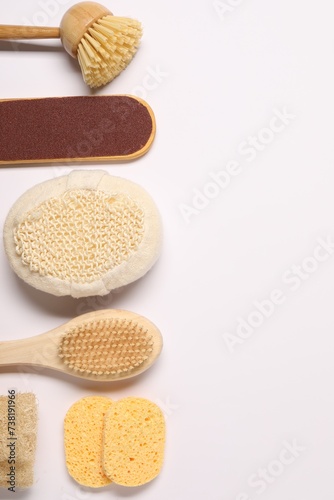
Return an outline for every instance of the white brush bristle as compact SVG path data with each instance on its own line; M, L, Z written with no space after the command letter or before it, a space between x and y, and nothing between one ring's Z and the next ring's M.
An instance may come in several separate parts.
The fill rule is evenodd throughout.
M141 24L137 21L132 19L107 15L96 22L89 28L83 37L78 47L77 57L80 65L85 82L92 88L97 88L111 81L130 63L138 48L142 34L142 29Z

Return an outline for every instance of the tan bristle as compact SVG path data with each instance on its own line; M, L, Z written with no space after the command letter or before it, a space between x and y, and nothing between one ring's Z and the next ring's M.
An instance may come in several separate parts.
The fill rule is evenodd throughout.
M61 339L58 352L59 358L72 370L82 373L98 375L112 375L116 378L125 374L129 374L143 365L148 359L153 350L153 342L152 337L147 330L132 320L106 319L108 320L92 321L70 329Z
M85 82L92 88L100 87L111 81L129 64L137 50L142 34L141 24L135 20L127 18L116 17L108 15L103 17L92 25L84 35L78 47L77 57L80 65Z

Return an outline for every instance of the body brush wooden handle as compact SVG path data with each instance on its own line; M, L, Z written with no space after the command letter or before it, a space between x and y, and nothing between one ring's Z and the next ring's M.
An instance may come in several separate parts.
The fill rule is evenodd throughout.
M26 39L51 39L60 38L60 28L46 27L27 26L11 25L0 25L0 39L9 39L13 40Z
M95 2L82 2L73 6L64 14L59 28L45 27L7 25L0 25L0 39L39 39L60 38L65 50L73 57L78 59L86 83L93 88L104 85L112 80L129 64L137 50L142 33L141 24L137 21L128 18L116 17L105 7Z

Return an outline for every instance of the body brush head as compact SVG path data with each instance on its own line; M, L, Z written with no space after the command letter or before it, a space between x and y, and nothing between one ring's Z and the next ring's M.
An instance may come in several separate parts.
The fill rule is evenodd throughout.
M57 346L57 356L53 363L58 369L78 377L99 381L114 381L134 377L147 370L154 363L161 353L163 341L159 328L145 317L129 311L109 309L96 311L79 316L59 328L54 342Z
M22 195L13 206L6 219L4 230L4 241L6 253L12 268L24 281L36 288L58 296L70 295L74 297L83 297L107 294L112 290L128 284L140 278L152 267L160 253L162 233L159 213L153 201L144 189L131 181L111 176L107 172L97 170L93 171L73 171L69 174L37 185Z
M60 26L60 36L65 50L73 57L77 58L80 65L85 82L92 88L100 87L113 80L129 63L137 51L142 34L142 27L138 21L124 17L116 17L106 8L96 2L81 2L71 7L63 16Z
M60 341L58 355L64 364L71 370L80 374L89 375L105 375L115 379L131 376L141 371L152 358L156 356L161 347L157 348L157 334L153 327L150 330L126 315L122 318L108 318L97 321L96 320L85 322L68 329ZM155 334L155 341L152 334L153 330Z

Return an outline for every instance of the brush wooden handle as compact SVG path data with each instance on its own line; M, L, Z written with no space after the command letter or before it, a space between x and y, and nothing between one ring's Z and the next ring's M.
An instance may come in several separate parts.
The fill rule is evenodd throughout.
M60 38L60 29L55 27L47 27L29 26L7 25L0 25L0 39L12 39L10 40L19 39L49 39Z
M50 367L53 363L53 359L57 359L58 340L59 336L57 328L53 331L33 337L24 339L0 342L0 366L8 366L26 364L26 365Z
M12 25L0 25L0 39L46 39L61 38L64 47L67 52L75 58L78 45L90 26L99 19L107 15L113 15L108 9L95 2L87 2L81 2L72 6L63 17L59 28L53 27L26 26Z

